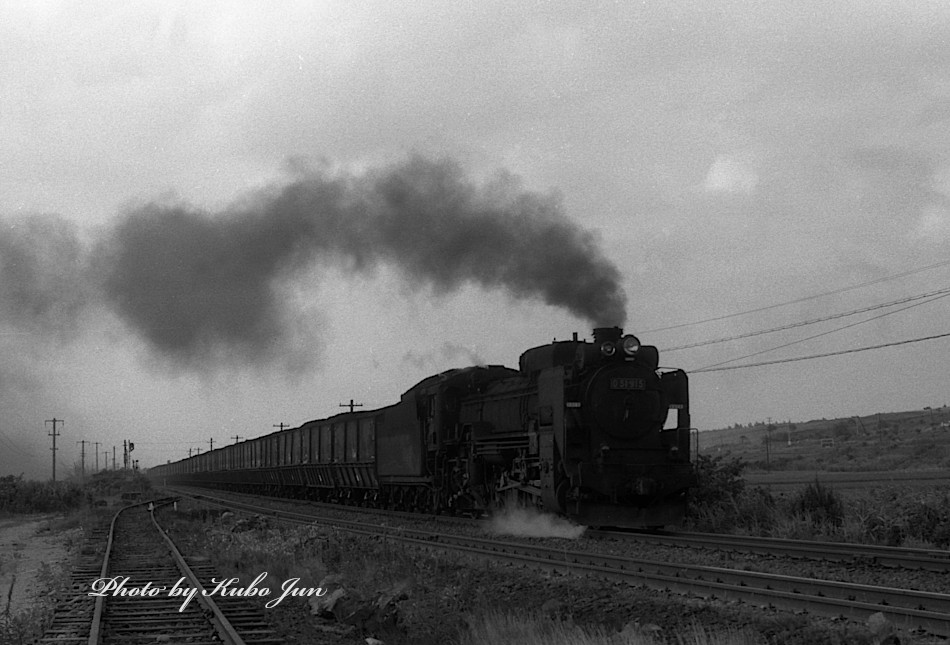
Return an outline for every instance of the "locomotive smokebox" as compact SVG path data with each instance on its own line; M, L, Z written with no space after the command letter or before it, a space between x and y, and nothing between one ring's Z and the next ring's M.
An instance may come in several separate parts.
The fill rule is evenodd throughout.
M615 342L620 340L623 332L622 328L614 326L616 327L601 327L593 329L594 341L595 345L599 345L605 342Z

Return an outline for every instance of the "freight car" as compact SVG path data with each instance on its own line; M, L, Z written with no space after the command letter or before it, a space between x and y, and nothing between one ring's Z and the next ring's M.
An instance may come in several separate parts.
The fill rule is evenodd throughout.
M404 393L398 403L384 408L346 412L150 469L149 475L157 484L179 484L359 505L433 512L481 514L510 504L527 505L563 514L582 524L625 527L657 527L679 523L685 512L687 490L696 480L690 460L690 419L687 375L680 369L659 369L658 350L613 327L595 329L593 343L575 338L526 350L517 370L495 365L454 369L426 378Z

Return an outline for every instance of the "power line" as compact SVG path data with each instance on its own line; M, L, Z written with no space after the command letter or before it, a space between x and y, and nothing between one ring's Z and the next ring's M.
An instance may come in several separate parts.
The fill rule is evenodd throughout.
M789 358L763 362L721 367L710 367L690 371L692 374L710 372L740 369L807 360L860 352L931 340L948 337L950 337L950 332L936 335L882 344L807 356Z
M793 341L777 346L742 356L730 359L692 371L704 371L709 368L716 367L755 356L791 346L803 342L838 332L862 324L916 307L948 296L950 293L946 293L915 304L909 305L896 310L877 315L867 319L841 326L831 330Z
M3 439L12 450L25 457L31 460L36 464L39 465L38 456L23 449L15 442L10 438L0 429L0 439Z
M724 320L752 313L756 313L827 296L834 295L904 277L943 266L950 265L950 260L945 260L937 263L859 284L770 305L743 311L700 320L647 330L640 333L644 334L653 333Z
M950 287L939 290L907 297L850 311L788 324L763 330L748 332L731 336L662 349L665 352L669 352L700 347L778 332L846 317L897 305L946 294L950 294Z

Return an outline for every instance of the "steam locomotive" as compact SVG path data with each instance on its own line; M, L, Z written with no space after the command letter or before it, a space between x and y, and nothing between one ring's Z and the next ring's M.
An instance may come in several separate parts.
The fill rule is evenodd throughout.
M687 375L682 370L658 368L658 348L644 345L617 327L595 329L593 343L582 340L558 341L523 352L518 370L492 365L453 369L427 378L405 392L398 403L381 409L346 412L149 469L149 476L158 484L178 484L360 505L438 513L482 514L509 505L525 505L555 512L587 525L644 528L677 524L685 513L687 489L696 481L690 458L690 422Z

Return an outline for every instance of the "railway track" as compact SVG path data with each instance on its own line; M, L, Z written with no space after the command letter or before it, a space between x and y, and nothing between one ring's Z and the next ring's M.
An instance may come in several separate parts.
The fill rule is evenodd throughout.
M223 579L206 564L187 561L155 518L155 510L172 500L134 504L119 511L111 522L100 567L92 567L88 562L78 567L73 576L74 595L55 609L53 623L39 642L63 645L128 645L163 642L197 645L243 644L276 645L283 642L268 625L261 610L241 598L216 596L212 579Z
M733 600L832 617L844 616L861 622L880 611L895 625L908 630L924 630L933 634L950 635L950 595L906 589L867 585L740 570L599 554L529 543L473 537L400 527L390 528L371 523L319 517L311 513L283 510L195 493L188 494L199 501L224 508L271 516L281 520L305 524L320 523L350 532L371 536L381 536L410 546L431 550L465 554L557 571L597 576L662 590Z
M950 479L950 470L930 470L918 471L863 471L845 472L827 471L790 471L747 473L743 475L748 486L761 486L777 492L794 490L816 482L839 489L868 489L884 486L899 486L915 488L924 488L938 486L946 486Z
M805 559L871 563L882 566L950 573L950 551L942 550L895 547L746 536L702 533L653 533L598 530L586 532L588 536L627 540L688 548L699 548L738 552L746 552L767 555L779 555Z
M950 550L879 546L836 542L829 542L691 532L657 532L589 529L583 534L587 537L691 548L785 556L803 559L858 563L939 572L950 574ZM395 511L313 502L304 502L309 508L369 514L380 517L412 520L429 519L456 524L473 525L484 521L464 517L436 516L400 511ZM226 495L239 495L245 499L274 501L288 504L293 500L232 493ZM176 489L183 494L191 494L195 489ZM299 508L300 502L294 502Z

